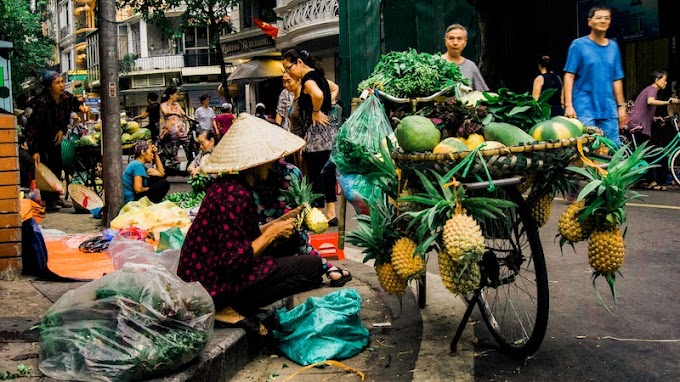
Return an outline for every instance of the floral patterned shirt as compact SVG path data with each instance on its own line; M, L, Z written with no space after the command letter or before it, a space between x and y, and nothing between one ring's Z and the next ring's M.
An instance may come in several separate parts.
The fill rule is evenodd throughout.
M272 257L264 256L254 256L252 242L261 234L257 220L252 218L257 214L254 199L247 182L239 175L231 175L218 178L209 186L200 208L186 236L181 252L177 275L187 282L198 281L213 297L221 293L238 293L248 287L264 279L278 269L278 265Z

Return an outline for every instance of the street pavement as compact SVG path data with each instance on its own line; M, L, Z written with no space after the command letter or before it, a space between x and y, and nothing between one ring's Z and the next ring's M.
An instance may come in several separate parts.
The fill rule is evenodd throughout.
M569 381L604 380L666 381L680 379L680 366L676 361L680 343L680 331L676 312L680 311L676 282L680 267L675 257L680 239L680 190L673 188L666 192L643 191L650 196L642 203L636 202L628 207L628 229L626 239L626 260L617 284L618 300L615 305L603 280L597 282L599 293L614 315L607 312L592 286L584 242L577 244L575 250L566 247L563 254L555 240L557 219L567 204L559 198L555 200L550 220L540 233L547 262L550 286L550 317L546 337L537 353L523 362L512 361L500 352L476 310L467 326L456 355L449 354L449 344L465 308L462 302L443 288L433 257L428 263L427 306L419 311L414 293L406 293L400 306L396 298L381 291L370 264L361 263L363 256L357 248L345 247L346 260L339 262L356 276L346 287L357 289L363 298L361 317L371 334L369 348L343 363L365 372L367 381L540 381L554 379ZM0 282L2 327L29 327L38 322L39 313L48 308L52 301L29 286L31 279L17 282ZM300 368L269 346L233 376L233 381L281 381ZM5 337L0 343L0 371L14 369L18 363L37 365L38 346L35 342L10 342ZM68 232L89 232L100 229L92 217L72 214L67 210L47 216L43 223L46 228L68 228ZM359 380L339 369L332 367L302 372L294 381ZM296 304L311 296L323 295L334 290L327 287L294 297ZM347 230L354 228L352 207L348 206ZM11 322L7 317L33 317L25 322ZM56 295L62 290L76 285L54 285ZM175 181L172 192L187 186Z

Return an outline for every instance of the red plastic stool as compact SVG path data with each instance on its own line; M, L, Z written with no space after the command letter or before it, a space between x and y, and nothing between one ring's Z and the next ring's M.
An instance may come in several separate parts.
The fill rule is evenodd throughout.
M338 233L332 233L314 234L309 236L309 244L319 252L322 257L340 260L344 260L345 258L343 250L338 248Z

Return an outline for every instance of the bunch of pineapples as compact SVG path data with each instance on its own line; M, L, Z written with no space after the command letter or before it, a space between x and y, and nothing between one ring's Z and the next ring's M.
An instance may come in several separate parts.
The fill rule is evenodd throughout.
M603 276L609 284L614 300L616 300L615 285L616 276L623 264L625 249L624 234L620 227L626 220L625 204L630 201L644 196L631 189L653 165L648 164L644 159L658 156L659 148L647 147L646 142L628 156L626 147L619 148L612 157L606 169L592 165L584 167L571 167L567 169L586 178L589 182L580 193L576 202L572 203L560 217L558 227L561 246L567 243L571 244L588 239L588 255L589 263L594 270L593 283L597 277Z
M312 192L312 185L308 183L305 176L301 180L296 176L292 176L289 190L283 190L283 195L288 205L294 208L298 206L304 206L303 212L297 216L297 228L301 229L303 225L313 232L317 234L325 232L328 228L328 221L322 211L309 205L315 199L322 195Z
M485 248L485 239L479 224L473 216L491 218L505 216L504 209L516 206L511 202L494 198L476 197L467 197L464 188L453 179L453 172L442 176L433 171L429 174L437 181L434 182L422 172L416 171L424 192L399 199L404 202L414 202L427 207L419 211L406 212L402 214L410 218L409 227L415 227L419 242L416 252L425 254L435 242L439 247L438 261L442 282L449 291L456 294L463 294L471 292L480 285L481 275L479 264Z
M415 252L417 245L415 241L401 233L396 227L395 222L397 214L394 204L384 194L374 202L369 203L370 209L370 216L362 215L357 217L358 222L357 229L347 233L346 238L347 242L363 249L365 255L363 262L375 259L375 270L382 288L388 293L401 297L405 291L409 280L421 277L425 272L425 261L424 254Z

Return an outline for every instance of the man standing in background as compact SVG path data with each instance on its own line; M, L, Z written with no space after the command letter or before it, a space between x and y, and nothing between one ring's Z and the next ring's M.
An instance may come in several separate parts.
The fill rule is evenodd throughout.
M462 52L465 48L468 40L467 33L467 29L463 26L459 24L453 24L447 27L444 37L444 40L447 51L441 57L446 61L455 63L459 68L463 76L471 79L473 90L484 91L488 91L489 88L482 76L476 64L472 61L462 56Z
M585 126L597 126L603 130L607 138L620 145L619 132L619 126L625 126L628 118L622 80L624 76L619 48L617 42L607 38L606 34L611 24L611 10L605 7L592 7L588 14L588 24L591 30L589 35L575 39L570 45L564 72L564 86L565 116L571 118L578 118Z

